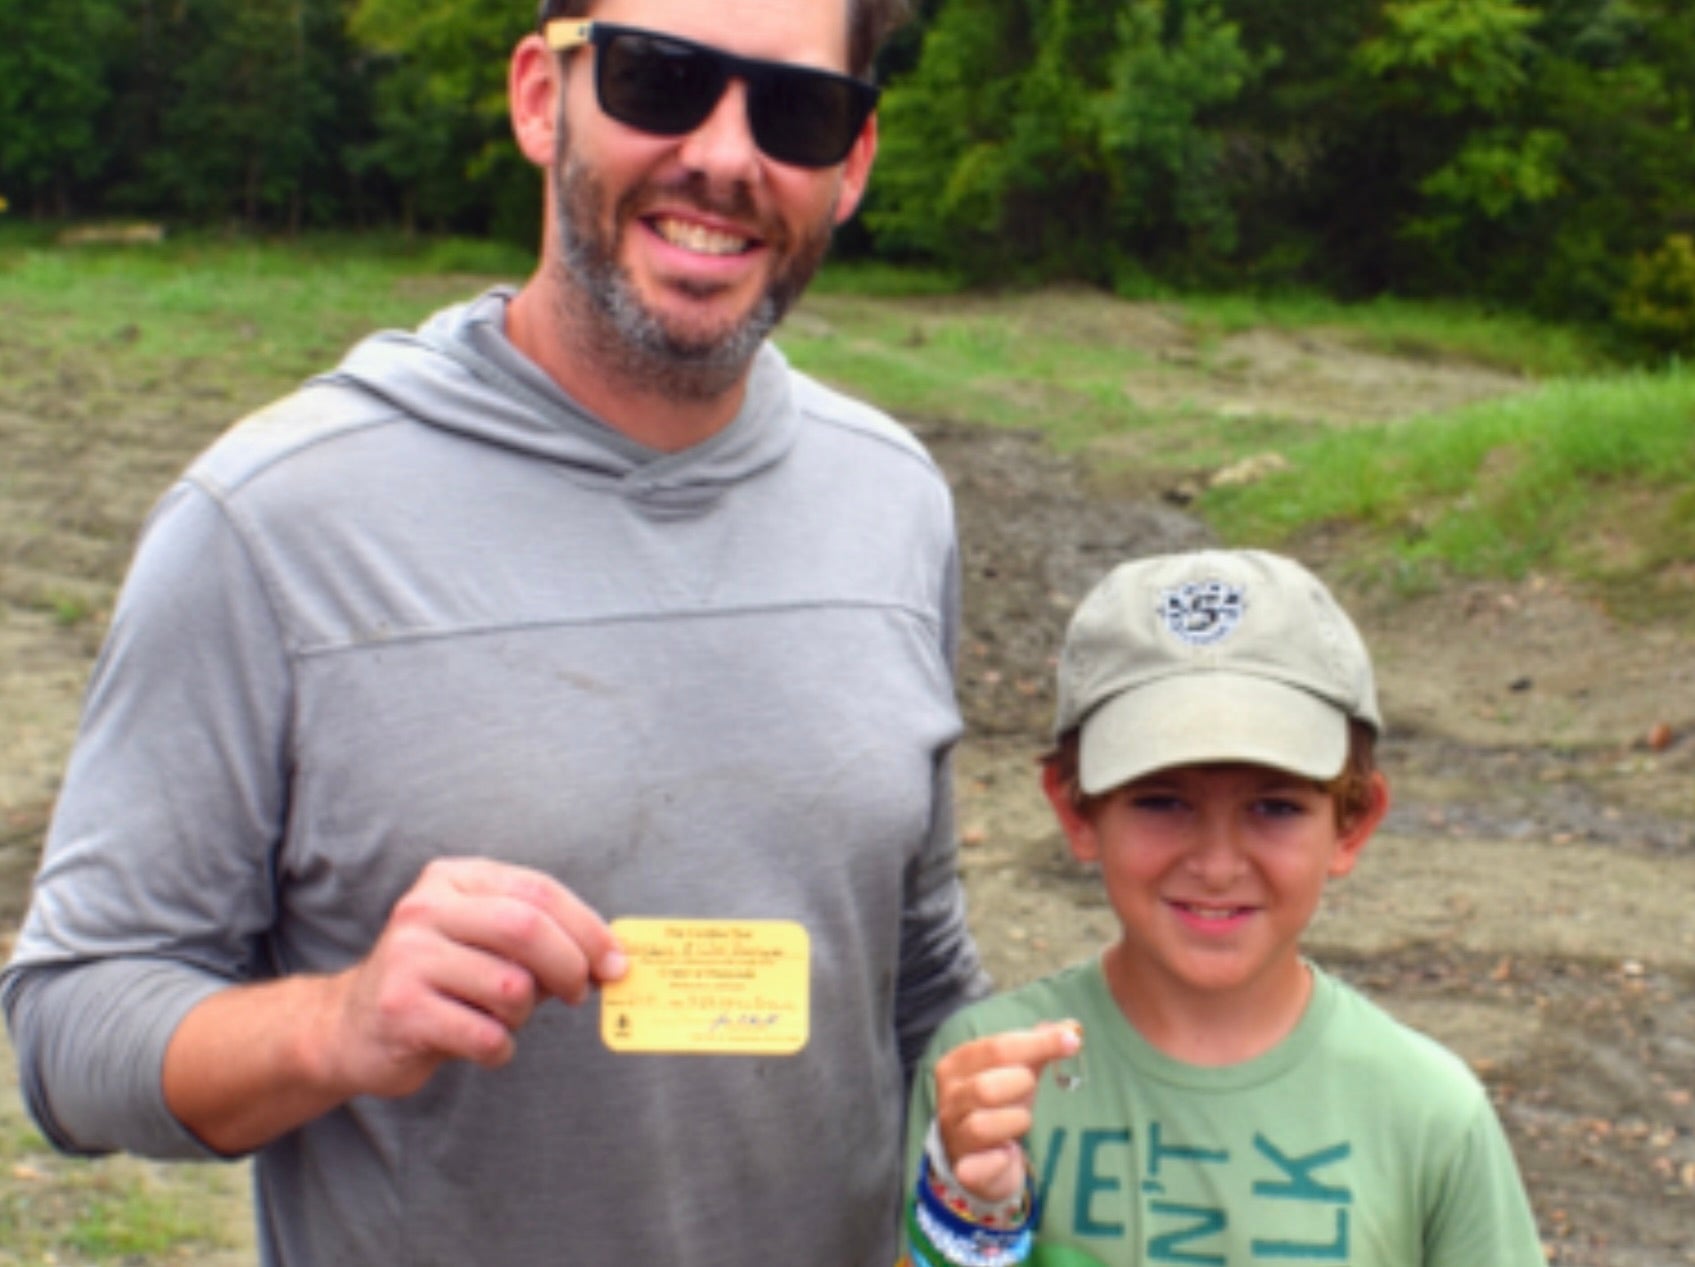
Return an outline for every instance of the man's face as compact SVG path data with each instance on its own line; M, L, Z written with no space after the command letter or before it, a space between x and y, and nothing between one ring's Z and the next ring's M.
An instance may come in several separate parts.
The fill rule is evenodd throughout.
M594 88L594 49L567 54L556 159L550 174L563 293L579 327L586 321L598 355L618 360L605 366L676 397L710 397L733 386L764 339L806 287L824 258L834 226L852 212L863 186L874 147L869 131L841 165L817 170L778 162L759 150L748 127L745 84L733 78L711 114L695 130L680 136L657 136L622 124L601 112ZM594 9L593 18L670 34L749 56L841 71L846 67L846 16L841 4L794 5L787 0L739 0L705 9L694 0L608 0Z

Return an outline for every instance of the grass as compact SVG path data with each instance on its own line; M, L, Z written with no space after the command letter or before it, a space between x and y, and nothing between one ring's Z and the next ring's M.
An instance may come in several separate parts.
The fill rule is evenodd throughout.
M476 243L323 237L282 244L241 237L189 236L155 246L58 248L27 231L0 233L0 290L9 312L25 316L45 355L73 359L89 348L125 368L127 376L174 375L184 369L260 400L325 367L356 339L373 328L411 325L434 308L467 292L466 272L476 272L478 286L497 277L520 280L530 267L522 254Z
M72 1262L125 1264L201 1261L212 1253L243 1249L230 1236L228 1210L236 1189L231 1173L219 1167L173 1167L167 1179L159 1165L130 1159L95 1161L59 1157L35 1131L13 1125L0 1134L0 1267Z
M1337 567L1413 590L1449 575L1514 578L1535 570L1570 576L1627 613L1687 616L1691 563L1695 558L1695 372L1615 370L1579 333L1469 308L1391 302L1349 307L1313 297L1188 296L1137 306L1094 292L1060 289L1012 296L962 293L947 276L863 265L828 269L779 339L796 364L900 414L1036 429L1101 470L1132 461L1154 488L1273 450L1289 470L1240 488L1200 488L1192 506L1227 543L1342 542ZM54 428L18 429L12 440L51 452L0 470L0 483L72 466L105 442L93 422L116 419L143 432L187 392L218 427L325 367L371 328L413 325L438 306L529 271L527 257L480 243L328 238L282 243L194 236L150 247L62 249L38 226L0 223L0 302L10 321L0 341L0 421L77 395L87 407ZM228 1170L176 1166L168 1182L147 1162L66 1160L0 1106L0 1266L72 1261L103 1264L199 1260L222 1245L239 1192ZM1226 341L1242 331L1322 332L1354 346L1412 358L1459 358L1520 373L1534 389L1457 410L1389 422L1330 427L1180 396L1139 405L1124 388L1129 371L1157 378L1165 367L1147 335L1151 321L1182 349L1191 369L1228 374ZM89 623L98 604L78 591L48 588L37 604L66 629ZM36 497L45 512L70 502L78 541L95 537L103 509L52 495L56 485ZM132 475L151 495L181 460L175 450Z
M1284 458L1288 470L1242 487L1200 488L1193 507L1227 543L1290 547L1323 535L1355 577L1415 593L1450 577L1517 579L1538 570L1580 582L1622 615L1687 617L1695 526L1695 371L1673 365L1656 373L1617 366L1582 332L1468 306L1387 301L1350 306L1313 296L1189 296L1161 302L1155 310L1188 341L1188 359L1217 376L1233 373L1222 341L1253 329L1324 335L1356 349L1413 360L1455 360L1519 375L1525 390L1448 412L1331 427L1177 398L1155 409L1135 404L1123 387L1130 371L1157 372L1125 306L1101 295L1061 291L995 297L947 293L932 279L909 294L832 287L806 301L817 323L792 322L779 339L796 364L899 413L1041 429L1059 449L1085 455L1096 470L1135 465L1145 486L1172 485L1270 451Z
M998 295L961 292L945 274L859 263L830 267L778 340L797 365L902 415L1041 429L1057 448L1180 478L1272 449L1289 461L1290 472L1246 488L1207 490L1195 506L1227 540L1274 544L1341 527L1357 530L1362 563L1413 579L1435 573L1514 577L1536 568L1563 571L1619 595L1690 552L1693 376L1615 369L1581 333L1471 306L1387 301L1351 306L1311 295L1174 297L1149 308L1081 289ZM495 279L519 280L532 264L526 254L480 242L322 237L279 243L211 235L174 238L154 247L58 248L40 227L0 224L0 295L28 345L8 374L161 387L186 381L237 406L258 404L329 364L373 327L413 325L430 311ZM1180 333L1193 368L1230 374L1223 342L1244 331L1320 332L1349 346L1416 359L1457 358L1517 373L1541 388L1495 402L1402 422L1330 428L1184 398L1139 405L1125 389L1125 373L1160 371L1145 331L1151 318Z
M1695 371L1675 367L1659 374L1631 372L1595 378L1553 380L1534 391L1441 415L1322 434L1297 451L1291 469L1252 486L1214 491L1203 502L1210 521L1229 538L1285 543L1330 524L1359 529L1357 569L1375 569L1416 587L1443 575L1517 578L1538 570L1583 581L1621 612L1652 616L1668 603L1688 603L1675 568L1695 555Z
M1540 378L1607 372L1610 360L1587 332L1464 302L1417 302L1387 297L1360 304L1346 304L1317 295L1288 294L1267 296L1214 295L1184 297L1182 307L1198 329L1224 334L1267 328L1296 332L1316 330L1345 331L1358 346L1393 356L1430 359L1461 355L1471 362Z

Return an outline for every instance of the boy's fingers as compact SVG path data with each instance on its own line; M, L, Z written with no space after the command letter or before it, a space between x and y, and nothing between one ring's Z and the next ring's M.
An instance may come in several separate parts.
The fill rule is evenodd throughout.
M1046 1022L1033 1028L995 1034L957 1047L937 1063L937 1076L969 1077L990 1069L1021 1066L1038 1075L1048 1064L1075 1054L1081 1047L1081 1024L1069 1021Z
M1031 1111L1022 1105L998 1108L980 1108L943 1131L944 1143L953 1161L969 1156L1011 1147L1031 1129L1033 1118Z

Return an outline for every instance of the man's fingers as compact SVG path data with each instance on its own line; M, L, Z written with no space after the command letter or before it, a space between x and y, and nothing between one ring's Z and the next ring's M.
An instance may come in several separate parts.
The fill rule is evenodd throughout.
M426 923L450 940L504 957L530 973L541 991L575 1004L585 997L592 983L620 978L628 968L622 950L608 926L593 909L552 877L534 870L478 859L461 859L432 863L419 883L396 908L397 919Z

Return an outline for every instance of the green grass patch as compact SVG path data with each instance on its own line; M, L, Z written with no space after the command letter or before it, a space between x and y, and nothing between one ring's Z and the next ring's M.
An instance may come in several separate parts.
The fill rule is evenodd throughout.
M125 1259L162 1253L185 1243L204 1240L208 1230L186 1207L182 1196L168 1192L152 1192L135 1185L94 1201L66 1229L62 1242L83 1254L99 1258Z
M521 280L529 265L521 253L491 245L392 238L309 238L283 243L209 236L175 237L157 245L59 247L19 233L0 236L0 289L9 315L26 323L33 340L47 357L74 358L92 349L126 375L192 374L206 383L256 400L266 398L329 366L358 338L376 328L414 325L430 311L471 291L466 273L477 272L477 286L499 278Z
M1554 326L1520 315L1460 302L1409 301L1388 297L1351 305L1313 294L1294 293L1275 295L1185 295L1178 303L1198 330L1222 336L1263 327L1291 332L1322 330L1344 333L1355 346L1393 356L1421 359L1459 356L1478 364L1542 378L1605 372L1613 362L1602 344L1588 332L1572 327Z
M961 279L943 270L902 266L871 260L856 260L847 262L828 261L815 279L809 293L816 294L873 296L889 298L958 294L964 289Z
M1074 323L1114 302L1103 296L1049 296L1004 300L963 295L890 298L853 293L824 293L808 298L802 314L779 331L778 342L796 366L866 398L895 414L1042 429L1060 449L1075 449L1103 435L1137 429L1152 421L1124 391L1124 370L1149 358L1133 341L1101 332L1080 338Z
M245 1208L245 1172L218 1165L168 1165L121 1157L94 1160L64 1157L53 1152L46 1140L22 1118L21 1110L8 1104L0 1109L0 1265L65 1262L132 1267L155 1263L197 1261L196 1250L229 1249L245 1244L231 1229L232 1211L240 1212L239 1237L250 1235ZM10 1050L0 1043L0 1055L11 1058Z
M1651 597L1668 562L1691 559L1695 534L1695 371L1675 369L1660 373L1632 372L1605 378L1554 381L1532 392L1439 415L1324 433L1287 453L1292 469L1255 485L1208 491L1202 511L1227 539L1279 544L1322 526L1360 529L1371 565L1410 584L1441 571L1472 577L1520 577L1539 569L1582 578L1615 593Z
M1062 288L1001 295L964 291L947 275L855 261L829 267L777 339L797 366L899 415L1040 430L1058 450L1083 454L1109 487L1122 471L1126 490L1169 489L1261 452L1280 453L1293 469L1253 487L1207 491L1195 506L1225 538L1284 542L1320 527L1357 528L1366 557L1413 583L1441 568L1463 575L1515 576L1550 567L1621 589L1689 555L1691 527L1690 372L1621 373L1580 333L1474 307L1387 301L1349 305L1309 295L1195 295L1136 305L1096 290ZM100 411L121 411L130 397L172 392L209 398L208 416L229 420L332 365L352 343L378 327L404 327L496 280L520 281L534 263L523 251L475 241L327 236L277 242L203 235L132 247L57 247L35 226L0 225L0 294L15 330L1 370L16 391L44 401L74 393ZM1254 387L1221 352L1230 335L1256 329L1324 332L1325 340L1406 358L1456 358L1515 372L1542 388L1444 415L1387 424L1330 425L1254 412ZM1207 375L1229 389L1207 395L1187 386ZM81 612L54 604L55 618L75 624Z

